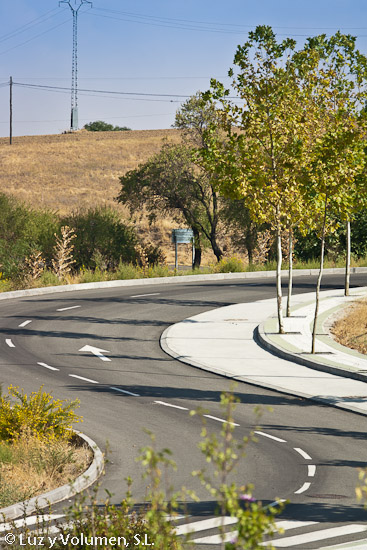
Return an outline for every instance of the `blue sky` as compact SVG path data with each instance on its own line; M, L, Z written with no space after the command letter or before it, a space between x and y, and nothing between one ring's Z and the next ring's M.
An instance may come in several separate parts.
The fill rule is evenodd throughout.
M174 96L190 96L198 90L207 90L211 76L225 81L237 46L245 42L248 32L259 24L271 25L279 37L293 36L301 45L306 37L321 33L332 34L337 30L357 36L357 47L367 55L367 0L145 0L94 0L92 9L87 5L80 8L78 20L79 127L93 120L104 120L113 124L138 129L169 128L174 121L175 112L184 98ZM49 134L62 132L70 127L70 91L23 87L18 84L71 88L72 14L68 5L62 4L59 8L57 0L2 0L0 4L0 136L7 136L9 132L9 76L16 82L13 89L13 135ZM81 90L93 90L120 93L114 95ZM77 7L81 0L76 0Z

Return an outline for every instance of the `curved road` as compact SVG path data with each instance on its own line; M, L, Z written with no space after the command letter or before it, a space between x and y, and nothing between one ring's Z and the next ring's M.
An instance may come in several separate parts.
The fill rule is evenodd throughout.
M124 477L131 475L134 479L133 493L139 501L144 498L146 482L140 479L141 466L135 461L142 446L150 444L144 428L157 434L157 447L169 446L179 467L172 480L177 488L183 485L196 490L202 500L201 504L191 506L190 513L195 517L213 513L213 503L190 472L204 464L196 445L200 438L201 420L196 416L190 416L189 411L203 406L211 417L223 418L219 405L220 393L232 385L229 380L175 361L160 350L159 337L166 327L185 318L213 308L275 297L275 279L236 280L221 282L198 282L80 291L2 301L0 325L0 380L4 389L10 384L22 386L29 393L42 385L57 398L80 399L84 422L79 428L93 438L102 449L108 444L109 465L101 487L112 492L114 501L119 502L125 493ZM287 446L273 438L258 436L258 443L249 445L247 457L237 476L239 483L254 483L256 497L268 503L280 496L291 501L281 519L322 522L335 525L339 522L364 523L367 515L355 501L354 490L358 482L357 468L367 466L365 417L312 403L240 382L235 391L241 402L235 411L236 433L239 438L260 423L262 432L287 441ZM310 456L317 468L311 491L296 494L308 477L308 460L295 449L301 449ZM315 283L315 277L296 277L293 293L312 291ZM342 286L342 276L325 275L323 289ZM208 426L219 433L222 423L208 417ZM365 285L365 276L353 275L353 285ZM311 542L298 548L318 548L321 543ZM258 420L254 413L254 406L261 406L262 416ZM93 350L80 350L85 346L93 346Z

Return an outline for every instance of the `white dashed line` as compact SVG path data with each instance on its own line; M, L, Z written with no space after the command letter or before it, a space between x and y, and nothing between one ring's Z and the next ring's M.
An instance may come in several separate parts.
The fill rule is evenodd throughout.
M20 327L24 327L28 325L28 324L32 322L31 320L27 320L25 321L18 326Z
M149 296L159 295L161 293L149 293L147 294L135 295L129 297L134 298Z
M300 494L308 490L311 485L311 483L309 482L305 482L301 488L296 491L295 490L295 494Z
M308 465L308 476L310 477L314 477L316 472L316 466L314 465Z
M69 374L69 376L75 378L88 382L96 384L100 383L99 382L94 380L83 377L77 375Z
M123 390L119 388L115 387L110 387L110 389L123 393L128 395L135 396L139 396L141 395L132 392L126 391L128 390Z
M82 306L78 305L75 305L77 306L73 306L57 309L56 311L60 312L73 309L79 308Z
M294 450L300 454L305 460L312 460L312 459L306 452L299 448L294 448Z
M37 364L41 366L54 371L58 371L59 369L46 364L47 363L37 362Z
M204 417L212 419L218 421L222 423L226 423L230 424L234 426L240 426L239 424L232 422L227 421L223 419L219 418L209 415L203 415Z
M279 442L286 442L286 440L282 439L272 435L264 433L265 432L258 431L254 431L255 434L261 435L263 436Z
M5 341L8 346L11 347L15 348L15 346L12 341L11 339L6 339Z
M160 401L154 401L154 403L169 407L170 407L182 410L189 410L189 409L185 407L179 406L164 402Z

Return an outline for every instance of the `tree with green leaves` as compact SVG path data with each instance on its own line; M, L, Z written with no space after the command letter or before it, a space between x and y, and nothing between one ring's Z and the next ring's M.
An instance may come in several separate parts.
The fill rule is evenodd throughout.
M135 170L130 171L120 178L121 189L116 201L123 203L129 208L131 213L135 213L145 207L153 220L158 213L171 215L180 223L183 218L187 225L193 230L194 236L195 255L194 268L199 267L201 260L203 241L209 242L218 261L220 260L223 254L217 239L220 212L217 197L206 172L195 167L192 161L191 149L184 145L173 145L165 144L159 153Z
M307 60L307 71L304 75L302 86L308 91L308 95L319 130L316 138L312 144L309 164L305 168L305 177L301 184L301 190L309 203L312 199L314 216L319 217L322 212L320 227L321 246L320 269L316 289L316 302L312 338L312 353L314 353L320 289L322 276L326 233L335 229L335 219L342 220L348 224L356 208L357 198L366 195L364 185L359 185L359 177L365 166L364 146L366 131L366 116L361 107L365 102L366 93L363 84L367 76L367 59L356 50L354 37L337 32L334 36L327 38L323 35L307 39L304 49L297 53L296 59ZM347 251L346 289L348 284L348 253Z
M245 199L252 218L257 223L269 223L276 234L277 250L277 301L279 332L284 333L282 306L281 271L282 259L281 240L282 230L291 228L295 222L300 227L305 220L306 206L298 184L302 168L308 164L309 144L313 138L315 130L308 117L308 106L302 89L299 85L298 69L292 58L295 48L295 40L287 39L278 43L272 29L266 26L258 26L255 31L249 33L249 40L237 49L234 60L235 67L228 72L232 80L232 90L227 89L218 81L212 80L210 91L204 94L204 99L219 107L221 114L221 125L227 136L227 140L218 140L216 127L210 125L205 132L206 148L199 150L198 154L205 169L215 171L221 193L233 199ZM235 103L229 96L234 92L238 98Z
M96 121L85 124L83 128L89 131L95 132L108 131L129 131L132 129L130 128L125 126L121 127L110 124L103 121L97 120L99 121Z

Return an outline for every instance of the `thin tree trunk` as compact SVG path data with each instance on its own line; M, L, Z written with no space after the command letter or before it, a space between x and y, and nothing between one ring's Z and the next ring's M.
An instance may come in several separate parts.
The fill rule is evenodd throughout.
M351 235L350 222L348 219L347 223L346 242L346 260L345 281L345 290L344 294L345 296L349 296L350 277L350 273L351 251Z
M285 333L284 328L282 306L282 298L281 275L282 259L281 236L281 231L279 222L278 221L277 232L277 260L276 281L277 303L277 308L279 331L280 335Z
M292 292L293 272L293 249L292 228L290 228L289 231L289 266L288 275L289 273L288 282L287 308L286 314L287 315L285 316L290 317L290 308Z
M194 245L195 251L194 258L193 269L199 269L201 264L202 254L202 250L200 238L200 233L197 228L192 228L194 235Z
M320 266L319 273L317 281L316 290L316 299L314 319L313 325L311 353L315 353L316 328L317 323L317 319L319 308L319 301L321 282L323 271L324 260L325 242L326 223L327 215L327 202L328 198L326 194L325 201L325 205L323 222L322 231L321 243Z

